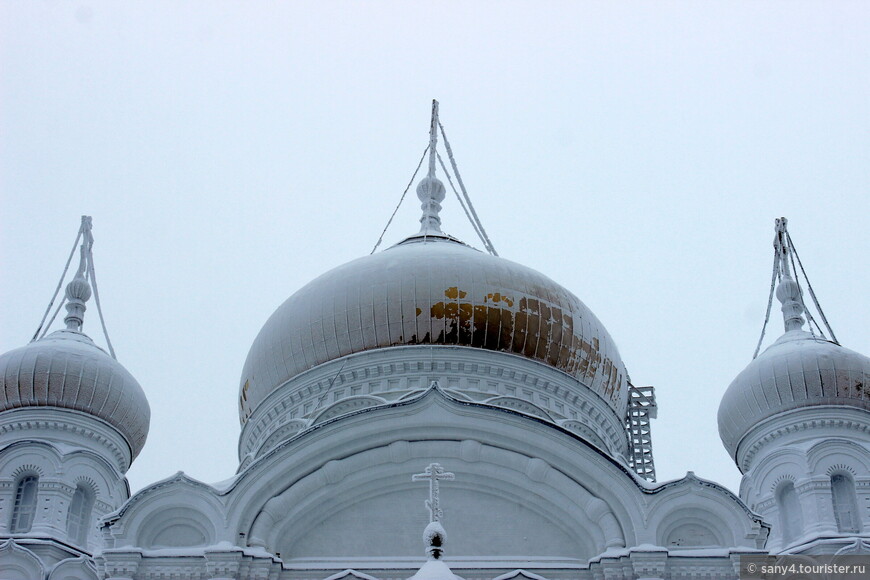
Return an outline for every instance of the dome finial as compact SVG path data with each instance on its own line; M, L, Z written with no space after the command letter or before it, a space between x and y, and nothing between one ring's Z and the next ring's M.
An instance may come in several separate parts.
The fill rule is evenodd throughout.
M92 223L90 216L82 216L80 233L82 237L82 242L80 248L80 260L78 269L74 277L66 287L65 291L68 302L66 306L68 313L64 320L68 330L81 331L87 301L91 296L91 287L87 279L87 275L91 253L91 247L93 240L91 233Z
M787 220L784 216L776 220L776 234L774 242L776 253L777 264L780 274L780 282L775 294L782 304L782 310L784 319L785 331L800 330L805 322L802 315L805 310L799 286L792 276L790 264L790 250L789 237L787 231Z
M417 187L417 195L421 202L422 215L420 219L421 225L420 234L442 234L440 227L441 221L439 215L441 207L440 202L444 199L446 190L442 182L435 177L435 171L437 155L437 133L439 124L438 117L438 101L433 99L431 122L430 126L429 159L429 167L427 176L422 179Z

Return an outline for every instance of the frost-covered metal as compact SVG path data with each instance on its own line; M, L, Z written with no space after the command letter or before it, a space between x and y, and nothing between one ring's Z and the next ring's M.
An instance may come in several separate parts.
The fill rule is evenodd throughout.
M780 413L794 409L827 405L856 407L870 412L870 358L846 348L816 337L803 330L793 330L786 333L747 366L733 381L726 392L719 407L718 420L720 437L729 453L735 458L742 438L758 423Z
M322 363L354 353L401 345L453 345L510 353L546 364L576 378L581 384L601 397L620 418L624 417L627 400L626 372L615 344L599 320L575 295L545 276L525 266L483 253L447 237L415 236L383 252L361 258L327 272L295 293L269 318L252 345L243 370L240 391L240 416L243 424L265 398L295 376ZM420 357L430 356L421 350Z
M120 364L99 347L87 336L79 332L68 330L59 330L38 341L0 355L0 412L12 409L32 407L55 407L80 411L99 418L113 426L125 437L134 459L144 445L149 428L150 410L145 394L135 378Z
M652 451L651 430L651 419L656 418L657 408L653 386L637 387L629 384L629 403L626 424L630 439L629 452L629 463L633 470L641 477L649 481L654 482L656 478Z
M803 292L792 274L793 247L787 232L787 219L781 218L776 220L774 279L779 281L775 294L781 305L785 333L765 351L754 359L733 381L726 392L719 407L718 420L720 436L728 452L736 459L742 438L752 429L767 419L784 412L797 409L824 406L846 406L870 410L870 358L843 347L837 343L803 330L805 315L812 320L803 300ZM815 304L824 321L820 307Z
M412 475L412 481L429 481L429 498L425 503L426 507L430 513L430 522L435 522L440 521L443 516L443 511L440 507L440 486L439 482L442 480L449 481L455 479L455 474L445 471L439 463L430 463L422 473Z
M83 412L103 420L119 431L129 445L132 458L136 457L144 445L150 422L150 409L143 390L133 376L111 355L96 345L82 330L86 303L92 295L98 300L93 266L91 224L91 218L83 215L80 230L73 248L81 240L79 265L76 273L65 289L67 315L64 320L67 328L44 336L51 324L44 325L54 297L32 342L25 346L0 355L0 412L13 409L33 407L55 407ZM106 333L110 353L112 348Z

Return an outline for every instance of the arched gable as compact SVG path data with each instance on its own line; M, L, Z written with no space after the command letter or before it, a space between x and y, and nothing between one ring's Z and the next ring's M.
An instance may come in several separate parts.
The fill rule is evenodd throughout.
M115 545L133 545L145 548L185 547L206 546L228 540L227 528L223 524L225 510L218 491L180 472L167 479L156 483L137 493L115 514L107 518L103 525L109 527Z
M0 578L7 580L31 580L44 578L45 574L45 569L43 564L39 558L32 552L26 548L17 544L12 538L4 542L0 543Z
M48 576L48 580L98 580L98 576L96 568L91 559L84 557L71 558L58 562L51 570Z

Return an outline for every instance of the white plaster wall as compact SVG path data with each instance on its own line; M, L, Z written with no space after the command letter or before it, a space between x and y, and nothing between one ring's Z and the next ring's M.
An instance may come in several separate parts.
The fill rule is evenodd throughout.
M791 549L823 537L840 537L848 535L839 532L834 514L831 487L831 476L836 473L848 473L855 485L857 507L863 530L870 529L870 415L862 410L846 407L820 406L784 413L756 426L742 443L737 455L748 467L741 484L741 497L770 523L772 528L768 549L775 551ZM799 500L803 530L787 541L782 530L783 513L776 493L785 480L793 483Z
M45 408L41 409L17 409L0 413L0 533L9 533L17 483L23 473L33 473L39 476L36 510L31 533L55 538L76 545L67 535L68 510L77 485L81 482L94 492L94 503L90 519L89 531L85 544L77 547L91 552L102 544L97 523L102 516L120 507L129 495L126 482L118 467L117 442L122 440L116 432L112 440L108 426L101 421L73 411Z
M549 518L538 510L535 502L519 496L497 495L498 490L477 490L464 486L445 484L440 495L446 509L443 524L447 530L446 554L448 558L465 556L483 558L503 556L529 557L556 556L584 561L593 555L593 543L579 525L573 529ZM283 534L276 549L283 559L309 558L316 557L322 559L363 556L420 558L425 555L421 532L428 522L428 514L422 500L426 492L424 483L416 489L388 490L379 496L353 502L324 521L297 534Z

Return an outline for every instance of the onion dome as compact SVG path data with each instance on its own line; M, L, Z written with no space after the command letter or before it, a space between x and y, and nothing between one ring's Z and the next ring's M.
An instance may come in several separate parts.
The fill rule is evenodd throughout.
M797 409L827 406L856 408L870 410L870 358L841 346L837 343L803 330L805 309L800 288L791 275L788 254L793 251L785 229L786 223L783 217L777 224L777 258L775 274L782 276L775 294L781 303L786 332L746 367L732 382L721 401L718 414L719 433L725 447L735 460L742 440L755 427L771 417Z
M735 458L741 440L752 428L766 419L793 409L825 405L855 407L870 411L870 358L802 330L793 330L787 332L754 360L734 379L725 394L719 408L718 419L720 436L728 452Z
M627 393L627 374L613 340L599 320L574 294L544 275L519 264L480 252L447 236L414 236L382 252L361 258L323 274L291 296L269 318L252 345L242 372L240 410L243 422L268 395L304 370L353 353L402 345L452 345L509 353L543 363L571 375L602 397L619 416L624 416Z
M91 287L86 277L94 271L88 267L91 257L90 218L84 217L80 234L85 235L81 250L82 257L78 271L66 288L66 329L56 331L27 345L0 355L0 412L23 408L50 407L74 410L101 419L116 429L129 444L132 459L136 457L143 447L149 429L150 409L142 387L125 368L81 331L86 301L91 297Z
M603 399L620 419L624 418L628 395L628 376L613 341L597 317L571 292L537 271L494 255L481 252L441 232L439 212L446 188L434 175L437 105L435 101L430 132L429 173L416 188L422 207L421 231L385 251L360 258L321 275L287 299L265 323L248 353L240 383L240 418L243 425L262 401L299 374L318 365L356 353L399 346L439 345L475 348L521 356L544 364L570 375Z
M101 419L115 428L129 444L132 458L136 457L145 443L150 421L150 409L143 390L135 379L124 367L98 346L86 335L74 330L60 330L25 346L0 355L0 412L12 409L32 407L54 407L79 411Z

